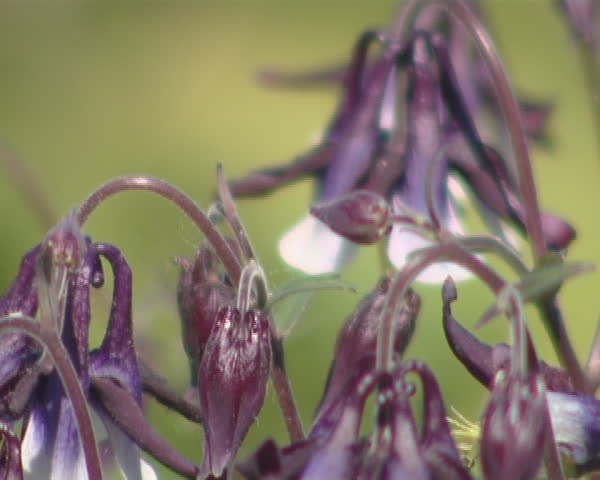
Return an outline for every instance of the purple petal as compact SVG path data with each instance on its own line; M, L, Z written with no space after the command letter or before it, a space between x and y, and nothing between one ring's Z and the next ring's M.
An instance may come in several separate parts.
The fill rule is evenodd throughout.
M577 465L583 467L587 464L594 464L598 465L600 453L600 400L591 396L548 392L546 396L555 440L559 446L569 454Z

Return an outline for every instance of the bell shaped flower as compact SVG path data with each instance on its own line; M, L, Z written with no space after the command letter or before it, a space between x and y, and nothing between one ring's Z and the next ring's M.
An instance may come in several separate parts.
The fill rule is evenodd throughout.
M92 243L82 235L74 215L69 215L47 236L43 243L26 254L15 282L2 299L3 311L17 315L34 316L39 307L40 322L56 330L78 376L82 391L100 420L97 431L107 434L126 479L157 478L150 468L141 464L139 450L133 441L114 425L93 385L96 378L106 378L117 383L141 404L141 387L133 343L131 324L131 272L124 258L116 247L106 244ZM11 347L2 351L2 364L11 363L15 368L12 379L2 385L2 403L12 420L23 418L23 434L20 459L27 478L74 479L87 479L87 471L73 408L58 374L33 341L30 348L23 348L29 344L13 340ZM110 318L102 346L90 354L88 341L90 318L89 290L92 286L100 287L104 280L100 257L106 257L113 267L115 283ZM52 317L61 314L62 320Z
M261 409L264 402L271 365L271 340L269 326L268 313L260 311L250 310L243 314L235 307L224 307L218 313L215 321L199 367L198 380L201 408L204 416L205 452L203 472L218 477L233 460L242 441Z
M399 365L392 374L373 371L358 371L347 382L345 387L327 409L321 409L307 440L280 449L271 439L267 441L246 461L237 467L248 480L263 479L299 478L304 480L327 478L332 480L355 479L472 479L463 465L454 441L450 433L442 397L432 372L423 363L409 361ZM415 392L414 385L406 381L405 376L410 372L418 373L423 385L423 418L419 429L409 401ZM366 438L359 438L366 397L376 390L377 413L374 431Z
M506 221L524 232L525 212L514 178L502 156L483 142L465 95L466 87L459 83L450 54L443 37L419 31L403 47L384 41L379 55L371 63L366 62L367 46L375 36L369 31L359 39L349 66L343 78L343 91L341 105L322 141L315 149L299 157L291 165L261 170L231 185L235 195L263 194L307 174L312 174L318 179L317 200L308 216L283 236L279 248L283 259L290 265L310 274L328 273L340 269L353 258L357 243L373 243L388 234L388 256L394 267L402 268L410 254L431 244L432 235L463 233L455 203L461 195L453 187L461 180L495 233L502 236ZM562 220L549 214L543 214L542 225L547 244L552 248L564 249L574 239L574 230ZM454 264L440 263L429 266L417 278L418 282L441 283L448 274L457 280L470 278L470 273ZM404 84L398 80L400 74L406 75ZM410 223L401 220L410 217Z
M444 307L443 322L447 340L454 354L474 377L493 392L482 421L482 464L488 478L533 478L539 467L549 430L544 420L547 408L554 440L561 451L571 460L578 476L600 469L600 425L598 421L600 410L600 401L593 397L576 391L566 371L539 361L534 371L528 376L513 373L513 356L509 345L501 343L490 347L480 341L454 319L449 305L457 298L456 289L450 278L444 285Z

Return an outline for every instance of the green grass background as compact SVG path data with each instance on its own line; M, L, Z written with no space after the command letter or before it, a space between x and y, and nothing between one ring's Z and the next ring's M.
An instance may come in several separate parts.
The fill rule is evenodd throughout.
M95 187L114 176L133 173L153 174L175 183L206 207L214 196L216 162L222 162L231 178L261 166L280 163L303 151L327 123L338 99L335 90L286 91L262 89L253 79L258 68L268 66L295 69L324 65L346 58L356 36L366 27L387 25L396 7L395 1L258 1L122 2L114 1L0 2L0 142L34 172L58 217L79 204ZM594 128L577 49L553 4L539 0L490 0L482 3L516 89L539 99L552 99L557 107L551 121L552 148L532 150L542 206L569 219L579 232L568 258L599 261L600 160ZM201 238L189 221L168 203L144 193L128 193L107 202L95 212L84 230L95 239L118 244L134 269L134 306L136 339L146 357L183 392L186 388L187 363L182 350L174 298L178 271L171 260L178 255L190 255ZM348 293L322 293L286 342L289 371L306 426L321 394L337 329L362 295L372 287L379 276L377 250L368 247L342 277L358 285L359 297ZM419 288L425 305L408 356L425 360L436 372L448 402L473 419L480 415L486 393L464 372L447 347L441 328L440 288ZM275 246L281 233L304 214L311 199L311 181L303 181L266 198L240 201L239 209L272 285L278 285L294 274L278 257ZM22 254L45 235L10 175L0 170L0 292L10 284ZM600 311L599 277L596 273L571 281L561 292L565 315L580 359L585 361ZM183 453L198 462L202 459L202 431L148 400L147 408L155 425ZM243 455L268 436L286 441L275 398L269 392L263 412L244 443ZM473 281L460 286L456 317L470 327L492 299L484 288ZM110 281L94 298L94 342L100 340L112 291ZM529 318L542 356L552 362L556 359L535 315ZM480 332L488 342L506 339L507 327L500 320ZM161 478L174 478L162 470Z

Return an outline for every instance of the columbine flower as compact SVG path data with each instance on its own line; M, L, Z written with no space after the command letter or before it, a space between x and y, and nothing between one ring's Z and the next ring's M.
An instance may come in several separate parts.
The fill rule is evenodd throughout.
M506 221L524 230L524 210L508 166L500 155L483 142L456 76L450 56L441 37L418 31L403 47L384 41L379 57L367 67L365 58L369 43L376 37L368 31L357 42L351 63L344 78L344 89L340 108L320 145L288 166L261 170L232 185L233 192L238 195L262 194L306 174L318 177L318 201L312 210L313 216L308 216L282 238L279 247L282 256L289 265L311 274L325 273L337 270L349 262L356 250L356 243L375 242L393 226L389 236L388 257L397 268L402 268L411 253L431 244L430 236L448 232L457 234L463 232L449 188L459 177L472 193L486 220L501 235L500 225ZM558 249L566 247L574 237L574 230L560 219L544 213L542 221L547 244ZM441 263L430 266L416 280L429 283L440 283L448 274L459 280L470 276L464 269L452 264ZM393 216L408 216L416 220L407 225ZM406 74L407 81L405 90L398 81L399 74ZM397 109L397 96L402 94L404 111ZM378 198L387 198L388 206L382 205ZM426 224L431 227L427 232L418 226ZM355 205L363 196L367 203Z
M463 465L449 429L439 387L431 371L422 362L406 362L399 365L393 374L357 372L348 382L332 404L325 410L320 411L308 440L279 449L272 440L268 440L245 462L237 466L247 479L287 478L343 480L349 478L372 479L421 479L438 478L466 480L472 478ZM361 439L359 435L365 400L377 388L377 412L375 429L369 437ZM423 412L422 427L419 432L409 401L415 392L414 385L408 383L404 376L412 371L421 378L423 389Z
M109 379L115 382L141 405L141 388L133 344L131 322L131 272L124 258L116 248L108 244L92 243L82 237L75 215L71 213L48 235L42 245L31 250L24 258L17 279L2 300L3 311L15 315L35 315L38 295L40 298L40 321L56 328L75 368L83 391L101 420L113 446L113 451L126 478L148 478L156 478L152 470L141 464L138 447L114 425L94 387L96 378ZM15 419L24 416L24 431L21 448L22 467L30 478L75 479L87 479L87 473L72 406L66 395L59 376L35 342L29 344L17 336L7 336L11 341L2 353L2 364L12 366L12 378L3 377L2 400L8 415ZM113 267L115 283L110 319L102 345L97 351L89 353L88 334L90 319L89 290L91 286L99 287L103 283L100 256L106 257ZM62 320L44 317L61 314Z
M539 466L548 430L543 418L547 408L555 444L572 460L577 476L599 469L600 461L600 401L594 397L576 391L566 371L539 361L527 379L512 373L514 361L510 346L500 343L491 347L481 342L455 320L449 305L457 298L456 289L450 279L444 286L444 308L443 321L447 340L454 354L474 377L493 392L489 405L483 418L482 441L482 461L489 478L518 478L516 472L521 472L521 478L531 478Z

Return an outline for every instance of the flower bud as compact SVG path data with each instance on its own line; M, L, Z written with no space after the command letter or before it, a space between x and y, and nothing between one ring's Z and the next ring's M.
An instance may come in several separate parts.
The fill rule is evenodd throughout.
M377 338L380 327L380 319L385 303L391 281L390 277L384 277L372 292L363 299L341 330L337 340L335 354L323 400L320 405L318 419L322 413L327 411L329 407L344 390L348 381L360 372L367 373L375 367L375 358ZM420 297L410 289L406 295L404 301L395 318L395 335L394 350L396 354L402 355L410 340L414 331L416 319L420 308Z
M192 383L195 383L196 365L201 360L204 348L208 340L216 316L220 308L231 303L234 297L233 289L223 281L217 267L215 254L207 248L201 247L196 254L193 264L184 259L179 262L182 268L178 288L178 304L182 327L182 338L185 350L192 365Z
M482 467L486 479L495 480L533 478L540 467L548 435L548 429L546 399L546 389L541 375L535 374L526 379L518 374L507 375L505 370L500 370L496 376L494 388L482 421L481 455Z
M330 201L311 206L311 213L336 233L356 243L363 244L369 244L376 243L391 230L391 214L389 205L383 197L376 193L364 190L356 190Z
M249 428L259 413L264 402L271 363L271 346L268 313L250 310L242 317L240 311L232 307L225 307L218 313L202 358L198 374L198 384L201 406L204 417L205 453L202 472L218 477L234 458L239 447Z

